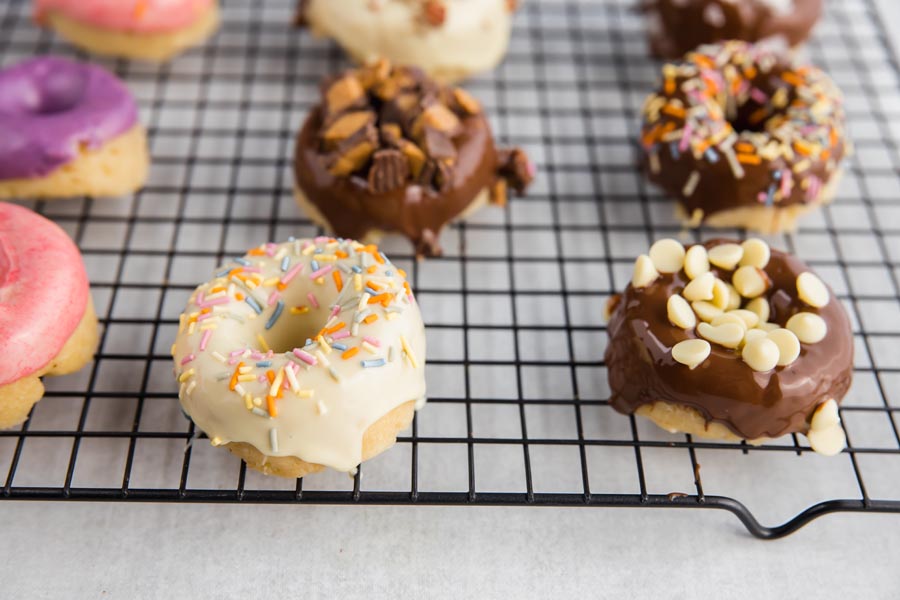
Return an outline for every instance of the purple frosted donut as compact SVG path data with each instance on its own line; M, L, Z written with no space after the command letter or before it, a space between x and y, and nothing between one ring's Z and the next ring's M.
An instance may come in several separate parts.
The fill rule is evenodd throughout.
M146 178L147 165L146 136L138 120L136 101L123 83L107 70L95 65L77 62L61 57L47 56L30 59L0 71L0 175L0 197L52 197L82 195L117 195L136 190Z

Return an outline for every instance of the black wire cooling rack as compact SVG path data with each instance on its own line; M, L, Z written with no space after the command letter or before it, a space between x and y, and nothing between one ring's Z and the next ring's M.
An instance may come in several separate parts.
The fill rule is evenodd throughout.
M835 204L804 221L798 233L769 240L804 257L833 285L853 317L857 355L855 383L841 410L850 442L847 452L830 460L817 456L796 435L756 448L743 444L700 442L615 413L607 404L602 308L607 297L629 280L631 261L657 237L680 234L669 201L647 186L634 166L639 105L652 86L659 66L646 56L643 21L629 0L526 2L517 17L509 58L494 74L467 83L490 111L496 132L505 142L525 146L540 169L530 196L487 210L445 232L445 256L416 264L405 241L389 240L385 246L396 262L409 269L429 328L429 404L394 449L363 465L354 478L330 472L295 482L262 477L201 438L179 412L168 352L186 297L219 262L263 241L317 233L292 204L290 162L293 136L315 96L319 78L344 66L337 48L289 28L290 0L226 1L223 30L211 43L159 69L122 61L108 63L139 96L155 162L149 187L132 198L37 203L32 206L68 229L83 250L104 335L95 362L76 375L46 380L48 392L21 429L0 432L0 469L8 468L0 497L6 499L282 503L524 505L718 508L733 512L754 536L772 538L787 535L822 514L839 511L900 512L900 69L873 0L834 0L807 51L843 86L856 147ZM0 0L0 64L38 53L72 51L31 22L29 2ZM756 516L784 525L762 527Z

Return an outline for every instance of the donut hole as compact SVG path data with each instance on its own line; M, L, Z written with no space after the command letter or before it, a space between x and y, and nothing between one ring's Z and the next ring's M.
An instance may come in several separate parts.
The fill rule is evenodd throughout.
M796 88L782 79L783 70L775 68L764 76L758 76L748 82L750 94L727 95L725 99L725 105L721 106L728 122L737 133L765 133L770 130L770 124L774 122L781 122L788 108L796 97ZM781 98L779 104L773 101L777 93Z
M321 306L317 309L310 307L309 302L292 304L287 302L280 318L269 330L262 329L261 333L270 349L276 353L283 353L305 346L308 340L313 340L330 318L330 310ZM296 309L310 308L308 312L297 314Z
M62 69L56 69L50 68L36 84L37 92L36 101L32 109L34 113L42 115L50 115L68 111L80 102L84 96L88 84L86 72L82 70Z

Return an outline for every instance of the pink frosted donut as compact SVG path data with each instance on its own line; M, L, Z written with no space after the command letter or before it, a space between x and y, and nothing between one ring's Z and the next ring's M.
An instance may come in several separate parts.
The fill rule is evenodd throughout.
M185 49L200 43L215 31L219 21L217 0L35 0L35 17L39 23L50 27L74 44L97 54L152 60L166 60Z
M10 203L0 203L0 348L4 348L4 358L0 363L0 427L5 428L24 421L31 407L44 393L39 377L46 374L64 374L81 368L92 357L97 341L97 328L85 268L78 248L58 225L27 209Z

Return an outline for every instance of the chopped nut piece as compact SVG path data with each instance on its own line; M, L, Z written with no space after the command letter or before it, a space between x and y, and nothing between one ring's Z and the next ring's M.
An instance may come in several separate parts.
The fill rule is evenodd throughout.
M322 135L327 147L333 147L336 143L348 138L370 123L374 123L375 119L375 114L370 111L358 111L345 114L337 119L326 129Z
M508 185L506 180L502 178L497 178L494 182L490 189L490 203L500 206L505 206L508 201Z
M334 115L356 105L365 99L365 91L357 78L352 73L341 77L332 83L328 88L325 94L325 103L328 115Z
M470 115L474 115L481 112L481 105L473 96L461 88L454 88L453 93L453 97L461 109L466 113Z
M656 269L662 273L675 273L681 270L684 262L686 252L683 245L676 240L670 238L666 238L657 241L651 247L649 251L649 255Z
M369 189L372 193L379 194L389 192L403 187L409 174L409 164L407 159L399 150L389 149L383 149L374 153L372 166L369 171L368 180Z
M410 171L415 179L419 178L427 159L425 153L417 146L407 140L400 140L400 150L405 155L409 162Z
M392 123L382 124L380 130L380 138L384 144L399 148L401 144L401 140L403 135L401 127L399 125Z
M360 69L359 78L361 85L367 90L384 81L390 76L391 68L391 63L386 59L382 58L368 64L364 68Z
M458 117L444 105L438 103L434 103L427 107L421 114L414 124L412 130L414 138L421 135L424 129L431 127L444 133L452 137L458 134L462 126Z
M348 175L361 168L367 162L377 148L371 140L363 139L361 141L347 150L338 154L336 158L329 168L330 173L337 176Z

